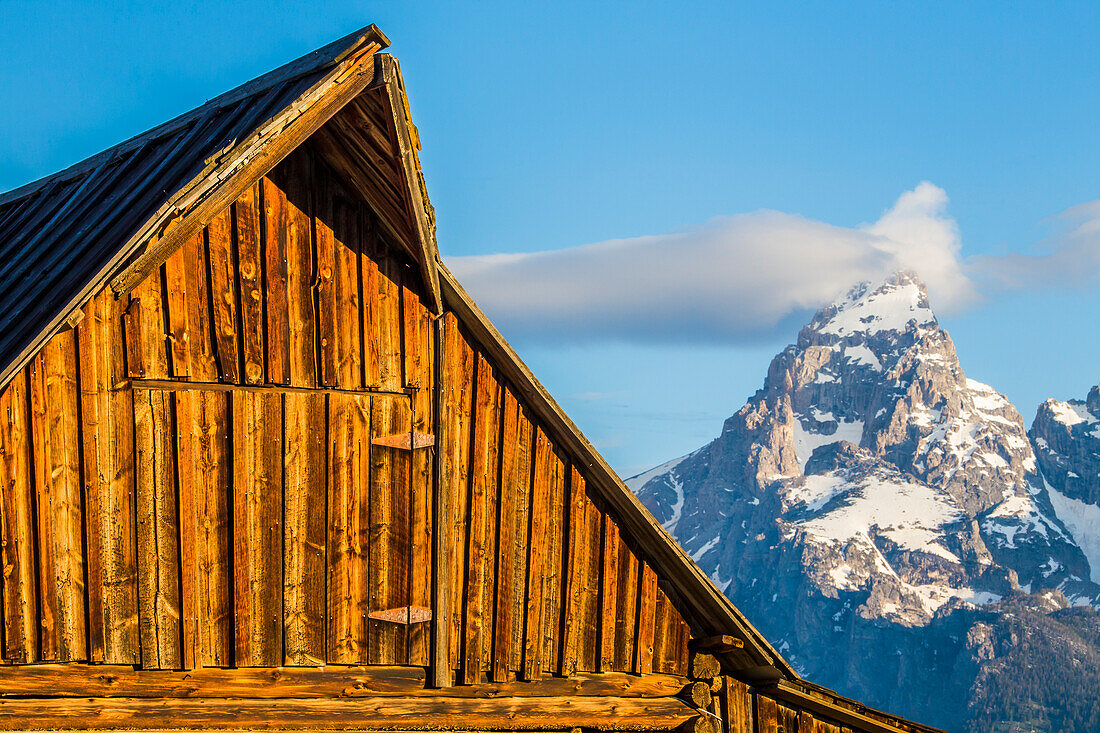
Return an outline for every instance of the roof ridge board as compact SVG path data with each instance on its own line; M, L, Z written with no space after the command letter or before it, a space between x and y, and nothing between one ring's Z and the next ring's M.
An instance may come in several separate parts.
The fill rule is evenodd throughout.
M383 49L389 46L389 40L374 23L229 90L199 106L59 171L0 194L0 207L33 193L46 184L77 176L98 165L112 155L125 153L143 143L170 133L199 116L219 110L224 107L265 91L279 83L292 81L304 76L335 66L354 50L372 41L379 43Z
M193 189L201 183L204 174L216 169L226 155L254 135L263 130L265 125L305 92L293 83L301 79L297 77L286 81L283 89L271 94L264 105L250 106L240 105L234 109L235 117L224 123L221 138L214 144L220 146L203 160L204 168L198 171L192 180L188 181L171 196L169 200L177 200L177 210L187 207L181 203ZM243 140L240 133L230 139L230 134L234 129L244 134Z

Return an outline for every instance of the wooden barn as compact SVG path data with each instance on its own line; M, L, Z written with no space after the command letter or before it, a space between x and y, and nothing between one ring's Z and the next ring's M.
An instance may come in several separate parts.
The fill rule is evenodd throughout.
M384 35L372 25L114 148L0 197L0 616L0 730L681 730L740 733L932 730L868 708L801 679L650 516L532 375L440 261L403 80Z

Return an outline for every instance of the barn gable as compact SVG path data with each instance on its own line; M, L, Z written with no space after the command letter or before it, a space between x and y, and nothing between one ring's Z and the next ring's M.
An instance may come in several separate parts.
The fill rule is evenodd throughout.
M0 695L79 697L57 708L56 728L80 715L98 726L172 727L179 719L210 727L265 726L273 712L309 727L383 726L413 716L437 728L666 728L719 716L775 716L813 709L859 730L916 729L804 683L651 517L536 380L437 257L433 219L415 152L418 144L395 60L378 52L388 41L372 26L69 171L0 197L0 248L83 265L48 302L1 313L7 384L0 393L0 556L3 560ZM109 226L117 196L105 181L188 181ZM0 720L25 721L30 709L0 698ZM693 688L691 678L723 680L724 698ZM234 131L209 137L214 150L191 145L210 124ZM65 222L92 214L93 238ZM569 694L608 698L605 705L569 702ZM475 697L504 697L495 707Z

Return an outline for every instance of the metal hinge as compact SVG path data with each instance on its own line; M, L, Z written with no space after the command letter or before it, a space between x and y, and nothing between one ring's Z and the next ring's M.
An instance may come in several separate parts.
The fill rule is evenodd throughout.
M408 625L430 621L432 617L431 609L415 606L406 606L368 613L368 618L378 621L404 625Z
M372 440L372 445L387 447L404 450L412 450L434 446L435 444L435 436L430 434L414 432L412 433L402 433L396 435L376 438Z

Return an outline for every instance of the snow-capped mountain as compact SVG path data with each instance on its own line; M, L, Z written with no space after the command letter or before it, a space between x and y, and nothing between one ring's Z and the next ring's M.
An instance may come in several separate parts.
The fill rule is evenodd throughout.
M1007 599L1028 596L1050 609L1100 602L1100 545L1089 545L1077 502L1098 503L1100 453L1085 462L1078 448L1086 426L1100 445L1100 418L1076 402L1065 409L1081 419L1070 439L1050 429L1050 460L1065 466L1061 482L1045 482L1018 410L993 388L965 377L949 335L939 326L922 283L913 274L899 273L881 284L856 286L842 299L818 312L793 343L772 359L763 387L730 419L713 443L627 481L630 486L700 565L796 664L824 659L812 674L854 694L889 694L891 676L928 673L903 659L880 680L866 678L863 660L868 650L905 630L912 632L995 609ZM973 640L966 628L945 633L964 647ZM941 649L942 662L960 650ZM1092 471L1087 491L1080 471ZM882 705L906 704L890 697Z
M1085 401L1071 400L1066 402L1050 399L1040 405L1029 435L1033 444L1052 504L1067 528L1088 559L1093 582L1100 583L1100 386L1093 386Z

